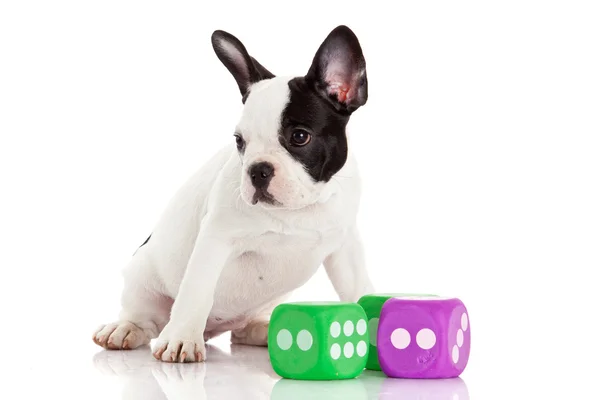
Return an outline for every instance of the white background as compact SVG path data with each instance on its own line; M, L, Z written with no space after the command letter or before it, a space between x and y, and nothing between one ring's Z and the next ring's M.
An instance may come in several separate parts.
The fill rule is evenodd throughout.
M118 398L117 383L93 368L92 359L97 350L90 336L96 325L114 319L118 310L121 268L149 233L173 192L231 136L242 106L236 83L213 53L209 38L214 29L225 29L240 38L253 56L277 75L300 75L306 72L317 48L330 30L341 23L352 27L363 45L369 80L369 102L352 117L348 132L364 179L364 195L359 219L373 281L379 291L427 292L460 297L471 312L473 347L469 366L462 377L473 399L590 397L599 372L598 274L600 252L600 11L594 1L501 1L394 2L394 6L376 2L241 2L237 4L194 1L53 1L3 0L0 4L0 249L2 376L11 382L3 389L14 398L56 395L64 397ZM293 299L336 299L322 271Z

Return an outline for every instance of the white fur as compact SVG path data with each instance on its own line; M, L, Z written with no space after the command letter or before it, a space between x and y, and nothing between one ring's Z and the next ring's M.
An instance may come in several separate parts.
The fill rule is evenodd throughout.
M149 242L137 251L124 273L125 283L122 298L122 309L118 322L100 328L94 336L95 343L110 348L134 348L158 336L154 349L155 356L165 361L200 361L205 359L205 340L231 330L233 342L265 345L270 311L292 291L307 282L323 263L341 301L355 301L362 295L373 290L365 268L361 242L355 225L360 195L360 183L354 158L350 155L344 167L327 183L314 183L300 163L294 160L279 143L277 138L282 111L289 100L288 78L274 78L253 85L237 128L247 142L245 154L239 155L234 143L221 150L176 193L155 228ZM248 166L257 161L270 161L275 167L275 175L268 189L279 204L275 206L251 205L253 190L247 171Z

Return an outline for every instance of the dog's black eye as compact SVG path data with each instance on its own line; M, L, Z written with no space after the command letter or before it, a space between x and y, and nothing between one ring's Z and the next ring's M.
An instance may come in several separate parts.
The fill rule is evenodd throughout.
M245 142L241 135L237 133L234 135L237 147L239 151L243 150L244 146L245 146Z
M292 145L297 146L304 146L310 142L311 140L311 134L304 130L300 129L297 129L292 132L291 139L291 141Z

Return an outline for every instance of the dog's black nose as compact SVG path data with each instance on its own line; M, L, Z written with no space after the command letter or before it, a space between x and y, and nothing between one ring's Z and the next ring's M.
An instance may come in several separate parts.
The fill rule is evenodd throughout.
M253 186L258 189L263 189L268 186L270 181L274 174L274 168L272 164L267 162L260 162L255 164L250 167L249 172Z

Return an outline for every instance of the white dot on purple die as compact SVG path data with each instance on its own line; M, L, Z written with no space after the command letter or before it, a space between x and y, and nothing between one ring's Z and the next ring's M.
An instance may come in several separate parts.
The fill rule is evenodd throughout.
M459 347L455 345L452 350L452 359L455 364L458 363L459 359Z
M461 327L463 331L466 331L468 328L468 317L466 313L463 313L461 317Z
M435 345L436 341L436 335L431 329L425 328L420 330L417 334L416 339L417 343L422 349L427 350L431 349Z
M333 338L338 338L341 332L341 327L340 323L336 321L337 322L333 322L330 327L330 333Z
M410 333L406 329L402 328L398 328L392 332L391 337L391 342L393 346L397 349L401 350L406 349L409 345L411 340Z
M462 329L459 329L457 332L457 339L456 339L458 347L462 347L462 346L464 342L464 335Z

